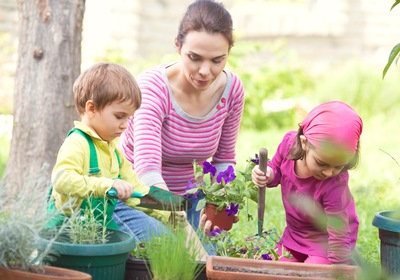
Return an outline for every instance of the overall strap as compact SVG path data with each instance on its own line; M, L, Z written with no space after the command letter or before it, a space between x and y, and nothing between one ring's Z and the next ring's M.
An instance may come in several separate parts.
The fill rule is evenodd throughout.
M93 142L90 136L81 130L77 128L73 128L68 132L67 137L71 134L75 132L79 134L84 137L87 141L89 145L90 153L90 160L89 175L96 175L100 173L100 169L98 166L97 153Z
M96 175L100 173L100 169L98 166L97 154L93 141L89 135L81 130L77 128L73 128L68 132L67 137L71 134L75 132L79 134L84 137L87 141L89 145L90 153L90 162L89 175ZM119 156L116 149L115 152L117 159L119 168L121 165Z

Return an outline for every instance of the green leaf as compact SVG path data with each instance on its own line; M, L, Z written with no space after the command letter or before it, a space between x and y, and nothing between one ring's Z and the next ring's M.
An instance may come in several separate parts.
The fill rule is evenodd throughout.
M196 211L199 211L205 207L206 201L205 199L201 199L198 203L196 209Z
M390 10L390 11L396 6L400 3L400 0L396 0L394 4L392 6Z
M400 49L400 43L393 47L393 48L389 56L388 61L383 71L383 75L382 79L384 79L385 76L394 59L399 55ZM400 0L396 0L399 1L400 1Z
M198 188L193 188L188 190L185 192L188 194L195 194L198 190Z
M218 183L215 183L213 184L205 191L210 192L215 192L223 188L224 187L223 185Z

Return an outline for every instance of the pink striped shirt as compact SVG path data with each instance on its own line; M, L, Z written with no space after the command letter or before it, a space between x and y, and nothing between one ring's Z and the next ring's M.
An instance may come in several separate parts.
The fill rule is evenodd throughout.
M161 65L150 69L140 75L137 80L142 92L142 104L129 121L129 125L119 140L119 146L124 153L127 159L131 162L141 181L148 185L160 183L166 183L169 189L174 192L180 194L184 193L188 180L194 179L192 161L202 162L211 158L218 171L223 171L230 165L235 165L235 149L244 103L244 91L243 84L237 76L229 71L224 70L227 76L227 84L219 102L206 116L200 118L188 115L179 107L172 94L166 74L167 65Z

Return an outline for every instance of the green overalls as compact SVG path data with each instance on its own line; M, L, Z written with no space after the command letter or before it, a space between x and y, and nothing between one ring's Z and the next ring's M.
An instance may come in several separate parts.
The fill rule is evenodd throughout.
M107 228L115 229L119 229L119 228L115 221L112 220L112 216L117 203L118 199L111 199L106 197L96 198L92 197L88 197L83 200L80 209L82 210L90 208L93 209L96 220L103 224L104 220L104 215L106 215L105 219ZM93 176L100 174L100 170L98 166L97 153L93 142L90 136L85 133L78 128L74 128L69 131L68 136L73 133L77 133L83 136L87 141L89 145L90 151L90 166L88 175ZM47 224L47 228L59 226L65 221L67 217L60 213L51 218L51 219ZM49 191L49 204L47 208L47 212L49 216L53 215L59 210L55 207L54 200L52 197L52 186ZM120 166L120 159L116 150L115 152L116 156ZM120 178L120 175L117 176Z

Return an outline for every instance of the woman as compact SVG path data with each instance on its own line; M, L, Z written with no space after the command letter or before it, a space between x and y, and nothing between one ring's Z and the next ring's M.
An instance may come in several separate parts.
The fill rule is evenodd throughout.
M170 190L177 194L184 194L188 181L194 179L192 161L201 162L211 158L212 164L217 167L217 171L223 171L230 165L235 165L235 147L244 104L244 91L242 83L236 75L225 69L230 50L234 43L231 16L222 4L209 0L197 0L189 6L181 21L175 43L181 57L180 61L156 66L139 75L137 79L142 93L142 105L130 120L127 128L119 140L120 147L143 183ZM118 203L114 217L121 228L127 230L142 240L147 238L140 229L148 225L154 234L154 227L159 222L136 210L125 207L123 203ZM187 213L187 217L195 229L198 227L200 214L194 210L201 195L196 198L191 198L193 206Z

